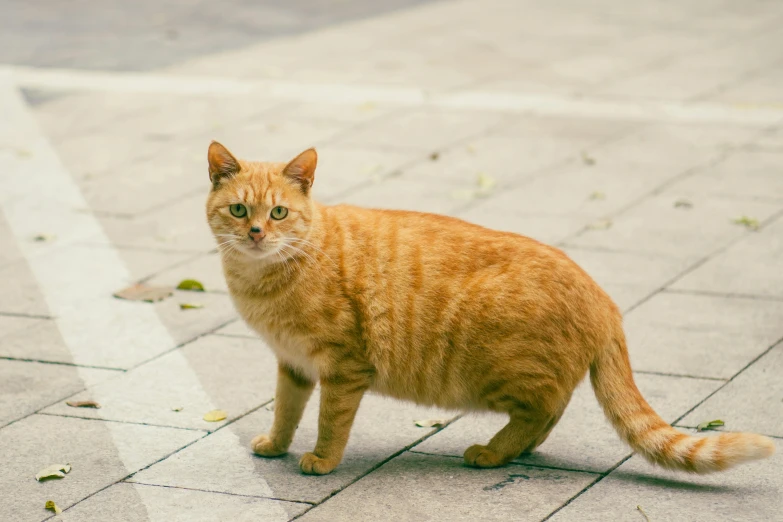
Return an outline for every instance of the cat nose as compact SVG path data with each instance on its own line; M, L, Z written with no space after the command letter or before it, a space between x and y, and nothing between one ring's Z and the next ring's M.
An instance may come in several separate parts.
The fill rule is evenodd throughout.
M265 236L265 234L261 228L259 227L251 227L250 231L248 235L253 241L257 243L261 241Z

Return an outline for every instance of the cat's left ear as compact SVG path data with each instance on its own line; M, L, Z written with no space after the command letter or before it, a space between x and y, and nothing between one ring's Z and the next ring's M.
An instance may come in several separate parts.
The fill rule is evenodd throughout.
M317 162L317 154L314 148L310 148L300 154L290 162L286 166L282 171L285 176L299 184L303 192L307 194L312 186Z
M241 168L237 159L230 153L226 147L216 141L212 141L208 150L209 176L212 183L216 185L223 178L229 178L239 173Z

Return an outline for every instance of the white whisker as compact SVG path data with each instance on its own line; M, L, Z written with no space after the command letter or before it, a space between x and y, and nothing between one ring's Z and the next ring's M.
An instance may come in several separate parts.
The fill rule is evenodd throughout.
M300 243L310 247L316 251L322 253L335 267L339 266L335 262L329 255L316 245L310 241L305 239L297 238L290 238L290 240L298 244Z

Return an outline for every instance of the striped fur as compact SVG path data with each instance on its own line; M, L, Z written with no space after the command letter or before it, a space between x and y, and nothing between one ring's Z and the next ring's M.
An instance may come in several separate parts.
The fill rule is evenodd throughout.
M317 445L299 461L303 473L328 474L341 461L356 411L366 390L401 399L458 410L506 412L510 422L487 443L470 446L463 455L468 466L497 467L543 443L562 415L574 389L590 369L596 395L621 436L638 452L659 465L698 472L718 470L739 462L768 455L774 450L769 440L755 435L727 434L705 439L682 435L659 418L640 395L633 381L618 308L588 275L559 250L515 234L494 231L448 217L422 213L365 209L346 205L322 206L309 197L318 156L309 149L287 164L242 162L214 142L209 151L211 190L207 204L207 219L221 250L224 273L234 304L245 321L265 339L277 356L279 366L274 419L270 433L257 436L251 444L257 454L271 458L287 451L316 382L320 383L321 404ZM271 211L278 205L289 209L285 219L272 220ZM247 235L252 226L263 230L264 239L257 244ZM236 218L228 209L241 203L248 214Z
M623 332L618 330L616 340L598 355L591 366L591 380L595 393L607 416L621 437L637 452L650 462L666 468L697 473L709 473L726 469L743 462L768 457L774 453L775 447L771 439L756 434L738 433L727 433L711 436L690 436L675 429L663 420L648 404L642 396L634 383Z

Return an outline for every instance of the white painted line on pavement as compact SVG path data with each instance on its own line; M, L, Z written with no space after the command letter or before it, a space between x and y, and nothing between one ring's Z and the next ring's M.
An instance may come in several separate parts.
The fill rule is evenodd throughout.
M104 235L98 222L91 214L75 210L88 207L84 198L41 131L18 90L9 79L0 75L0 159L3 165L2 198L0 208L36 280L75 363L120 367L143 360L176 345L152 306L115 299L110 295L130 277L119 254ZM179 358L177 381L183 383L183 391L207 411L215 407L181 350L171 355ZM121 459L128 471L134 471L149 458L141 454L136 446L128 441L117 423L107 422L106 426ZM32 231L49 231L58 235L57 241L44 248L29 239ZM107 246L87 249L73 245L74 239L95 234ZM236 441L235 458L245 458L250 466L254 465L248 448ZM99 387L93 389L93 400L103 402ZM16 152L22 147L26 152L22 157ZM259 487L268 487L259 476Z
M333 104L358 104L369 102L416 107L425 107L458 110L476 110L514 112L547 115L692 123L721 123L764 126L783 122L783 104L738 105L698 102L688 103L660 100L609 99L509 92L480 91L432 92L417 88L375 85L308 83L271 80L255 80L129 72L103 72L9 66L7 70L19 86L45 89L118 93L147 93L224 96L252 93L285 100Z

